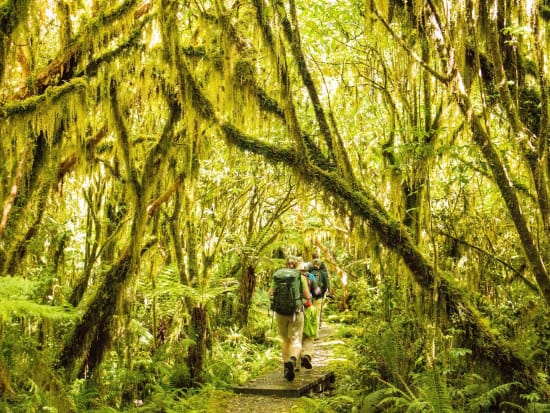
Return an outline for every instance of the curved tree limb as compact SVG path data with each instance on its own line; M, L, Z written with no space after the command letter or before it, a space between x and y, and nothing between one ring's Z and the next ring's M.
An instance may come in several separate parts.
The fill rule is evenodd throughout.
M205 120L217 124L222 132L228 144L241 150L263 156L270 163L283 163L295 171L308 182L315 182L325 191L338 198L348 206L353 214L367 221L385 245L402 257L417 283L432 297L436 284L434 268L417 248L407 228L390 216L379 202L367 191L358 184L345 181L341 176L326 170L310 162L304 163L300 153L294 148L287 148L273 145L246 135L238 130L234 125L227 123L220 123L213 110L206 112L202 109L202 103L208 100L194 82L192 77L188 71L185 75L187 81L193 82L192 88L194 91L192 103L194 108L203 115ZM532 365L516 353L514 349L483 322L481 317L468 301L460 289L452 285L449 279L443 274L438 274L437 286L438 294L446 304L456 326L464 332L465 338L476 354L482 354L495 365L505 379L518 381L527 389L536 388L542 393L550 397L550 386L540 379ZM185 64L182 69L187 70Z
M19 100L28 98L32 95L41 95L49 86L56 86L74 77L75 68L78 66L84 56L87 57L85 45L89 44L89 36L97 32L98 26L106 27L129 14L134 12L133 19L138 20L150 10L151 4L147 1L134 10L137 0L126 0L124 3L104 14L95 17L72 39L70 39L68 47L60 49L59 54L52 62L34 74L31 82L26 79L18 89L12 99ZM118 29L114 26L111 30L114 32Z
M270 25L265 19L266 15L263 2L262 0L254 0L254 4L256 11L256 20L261 29L264 40L271 54L273 61L277 68L277 72L279 77L282 97L283 101L283 111L285 115L285 122L289 135L291 136L302 153L306 153L307 148L301 133L298 119L293 101L293 97L290 85L291 83L284 45L282 39L278 39L280 44L276 44L277 40L273 34Z
M405 51L410 56L414 59L417 64L418 64L442 83L447 84L451 81L452 77L448 75L441 74L434 69L430 66L419 56L412 50L406 44L397 33L393 30L389 24L380 13L374 4L372 9L376 16L386 29L391 35L394 39Z
M225 124L221 126L229 144L246 151L265 156L267 161L276 163L281 162L300 172L306 180L316 182L321 187L347 204L354 215L366 220L375 231L383 243L401 256L418 284L429 294L433 292L435 283L434 268L416 247L407 229L400 223L389 216L375 198L364 190L358 190L338 176L311 165L304 170L297 154L293 149L278 148L244 135L231 125ZM524 359L505 341L492 330L468 301L461 290L453 285L443 274L438 274L438 293L452 315L453 323L464 332L466 342L477 354L481 354L498 368L504 379L518 381L527 389L535 388L545 395L550 396L550 387L540 378L532 365Z
M87 84L86 80L82 78L74 78L66 83L48 88L43 94L30 97L19 102L0 107L0 120L15 116L32 112L38 109L39 106L47 102L51 102L54 103L63 98L67 95L74 92L80 92L85 91Z
M452 235L450 233L442 231L438 233L455 241L479 252L493 260L499 263L506 268L513 272L514 276L518 278L532 291L536 293L540 292L537 285L533 283L523 275L521 271L513 267L513 266L502 259L487 251L462 239ZM525 268L524 264L521 268Z
M307 66L306 59L301 44L296 13L296 6L293 0L289 0L292 21L292 25L284 14L281 16L284 32L291 47L302 81L308 92L320 130L328 149L329 156L334 156L336 165L344 176L351 181L355 181L354 173L342 141L338 134L333 134L323 108L312 76ZM277 9L281 14L285 7L278 7Z
M168 200L179 188L184 181L183 176L178 176L176 180L172 184L169 188L167 188L165 192L158 197L151 203L147 207L147 212L150 217L154 215L158 210L162 204Z

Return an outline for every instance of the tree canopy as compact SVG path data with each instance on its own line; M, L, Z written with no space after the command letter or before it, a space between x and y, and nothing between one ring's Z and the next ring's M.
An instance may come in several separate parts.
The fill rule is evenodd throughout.
M32 326L33 360L45 351L52 364L48 374L66 384L78 378L96 377L111 348L119 348L131 367L133 349L142 331L152 335L151 349L186 339L187 386L203 382L213 324L249 325L254 297L287 253L307 256L320 249L343 289L347 275L383 292L398 288L418 336L432 328L457 340L472 351L473 364L490 365L503 383L518 382L522 393L536 392L543 398L550 397L544 362L531 355L548 350L548 306L550 302L550 180L548 110L549 6L546 1L474 0L353 1L309 0L196 1L4 0L0 5L0 198L2 211L0 229L1 318L0 341L7 350L20 327L12 322L20 319ZM6 349L0 356L0 388L7 397L15 397L14 377L25 369ZM508 311L516 323L528 321L537 338L521 349L522 333L506 334L494 314Z

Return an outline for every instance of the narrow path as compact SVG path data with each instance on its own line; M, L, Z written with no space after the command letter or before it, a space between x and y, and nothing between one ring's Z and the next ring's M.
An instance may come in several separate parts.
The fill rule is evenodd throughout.
M230 398L224 406L225 412L230 413L288 413L304 405L299 398L294 398L270 396L243 394L236 394ZM312 362L314 369L327 366L329 362L333 357L334 344L343 344L339 341L334 341L334 327L324 324L320 327L319 336L314 345L315 351L315 356ZM281 375L283 374L281 367Z

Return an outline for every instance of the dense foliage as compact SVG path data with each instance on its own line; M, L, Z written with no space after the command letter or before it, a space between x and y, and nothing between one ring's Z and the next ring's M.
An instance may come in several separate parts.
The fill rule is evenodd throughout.
M349 345L346 362L336 364L340 378L335 392L303 408L324 411L374 410L492 411L544 411L549 402L550 180L548 109L549 4L542 0L385 1L277 0L225 1L149 0L5 0L0 3L0 323L0 408L7 411L90 411L104 409L213 410L205 400L224 399L224 390L278 364L277 340L268 318L266 291L270 276L289 253L310 259L313 251L320 252L332 275L335 298L328 309Z

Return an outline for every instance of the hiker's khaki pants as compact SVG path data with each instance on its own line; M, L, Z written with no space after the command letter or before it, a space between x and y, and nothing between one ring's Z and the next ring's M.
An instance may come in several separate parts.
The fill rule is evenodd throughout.
M316 337L318 337L319 330L321 323L321 319L322 315L321 312L323 307L323 303L325 299L324 297L319 297L321 298L313 299L313 305L316 307L317 311L317 332Z
M307 355L311 358L313 358L314 350L314 338L303 335L302 349L301 356L303 357Z
M302 337L304 320L304 316L303 312L299 312L292 315L283 315L276 313L277 326L279 334L282 338L282 352L283 362L289 361L292 356L299 360L302 344Z

